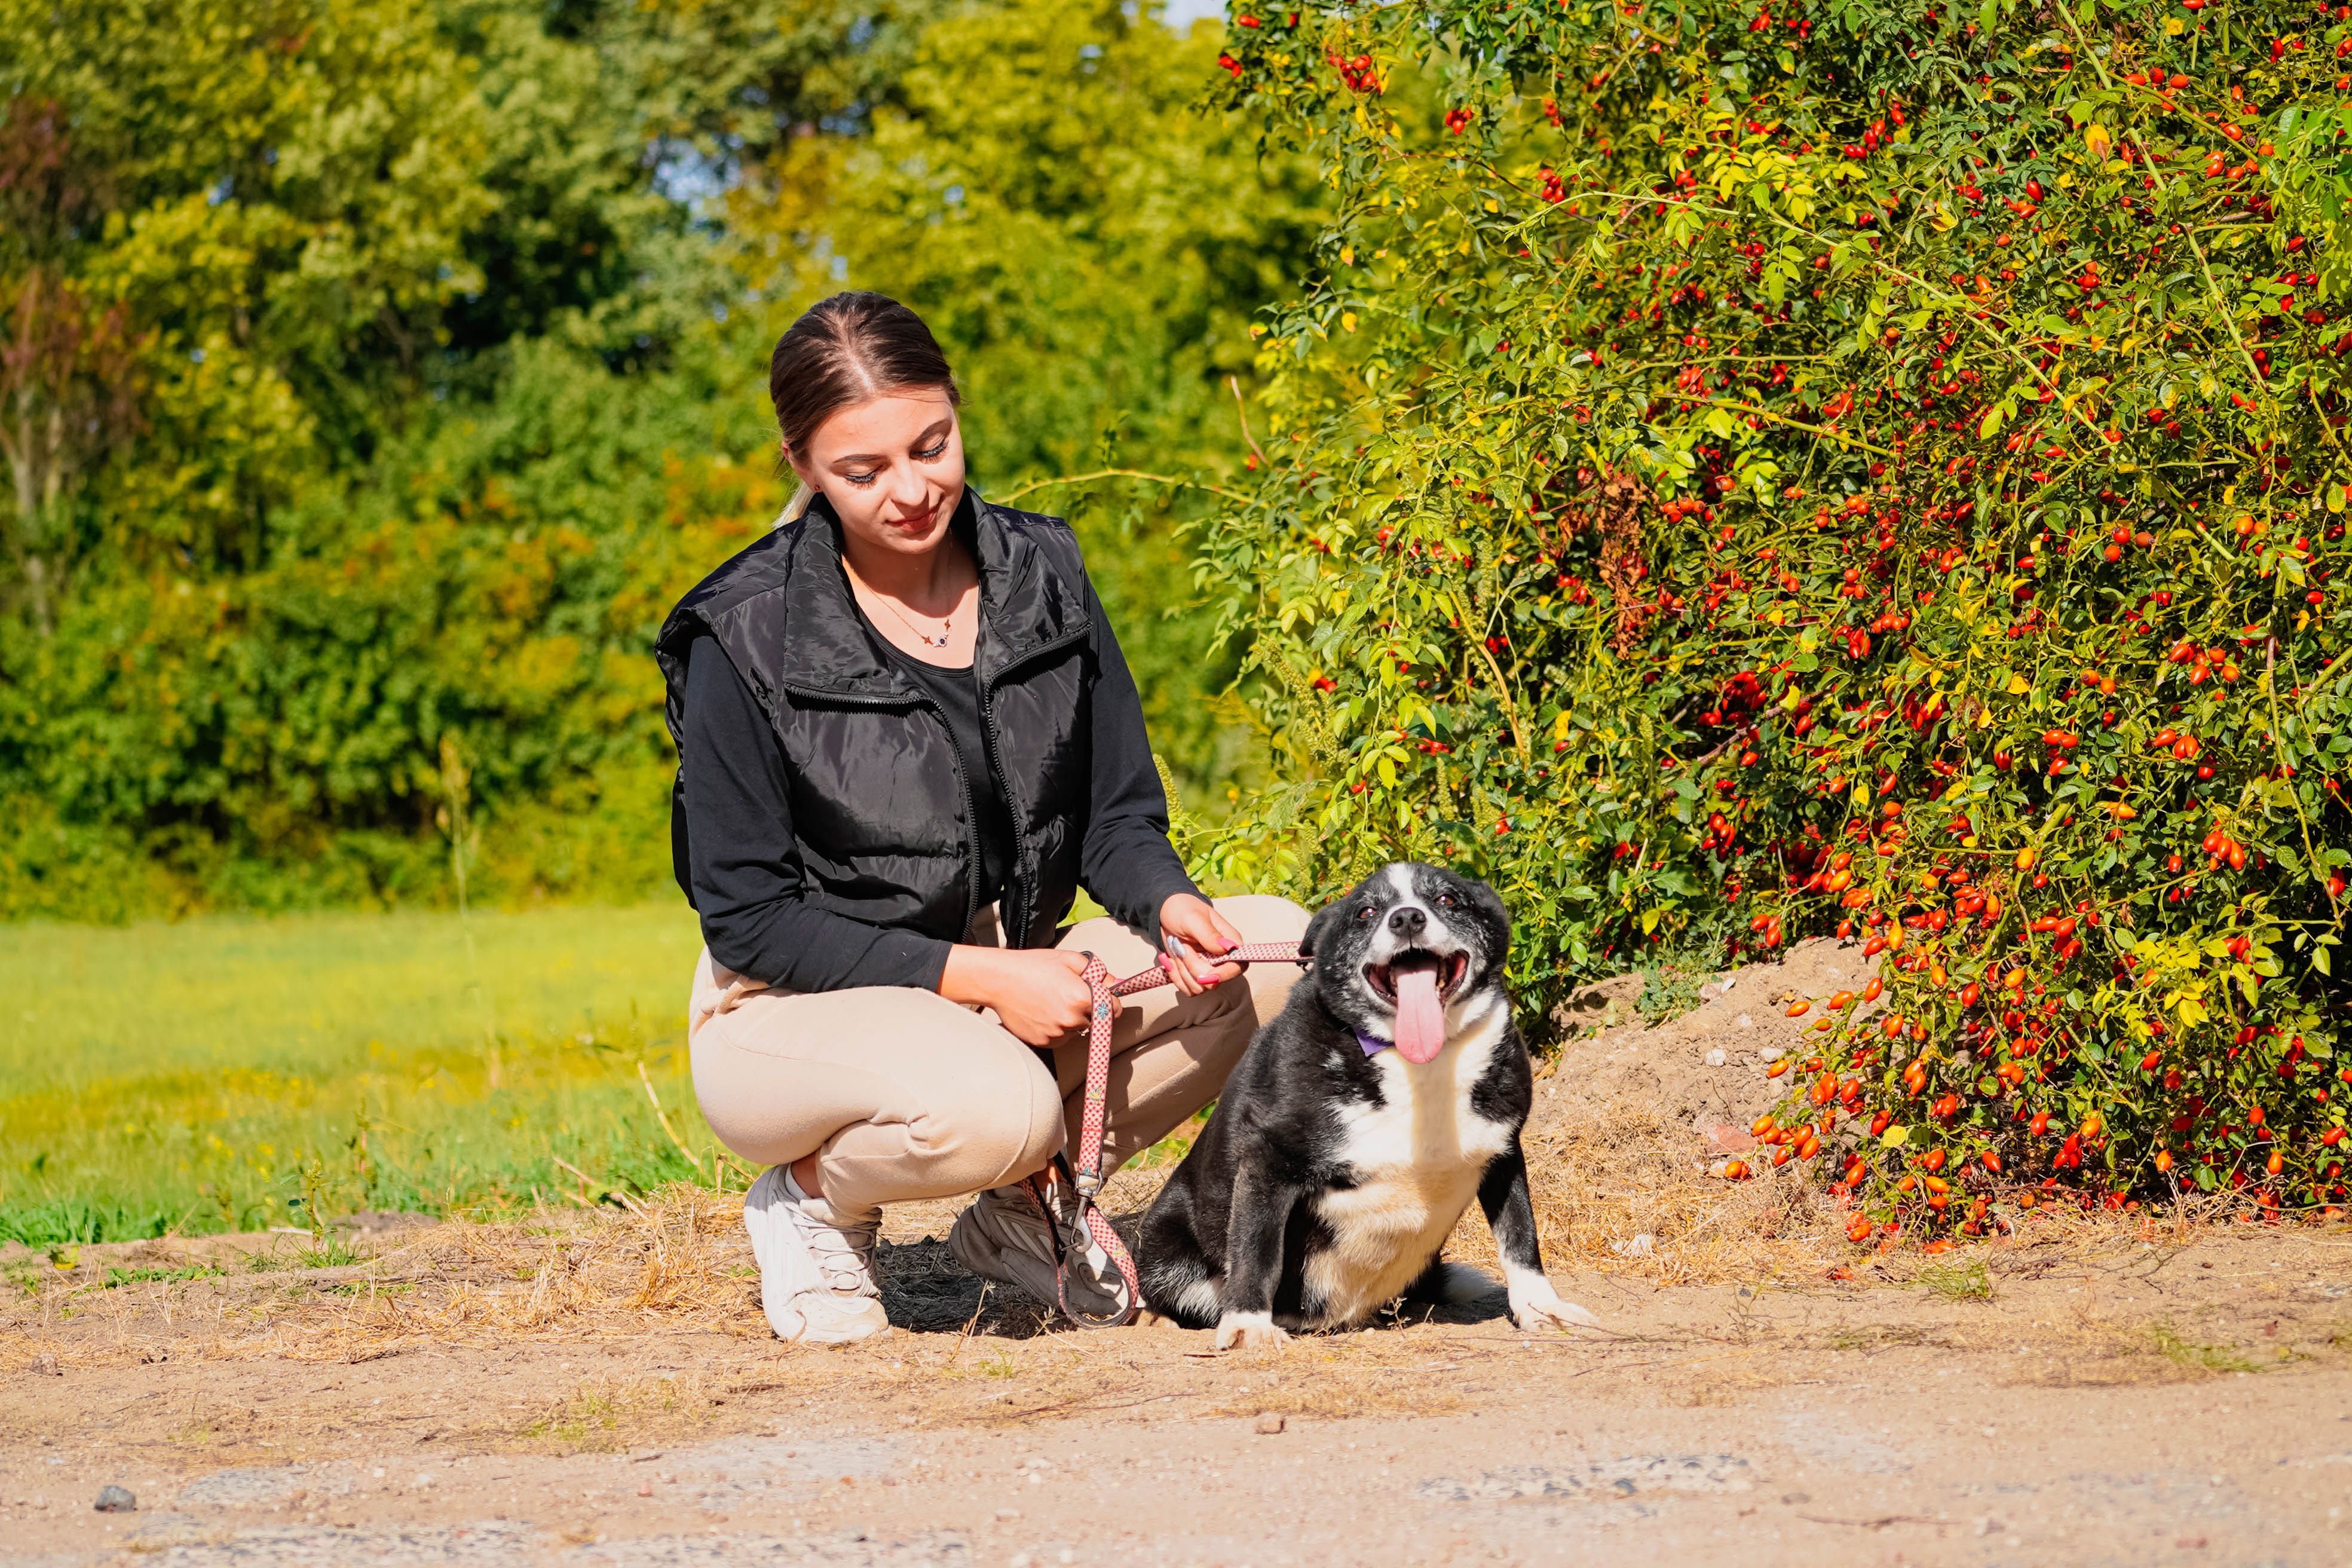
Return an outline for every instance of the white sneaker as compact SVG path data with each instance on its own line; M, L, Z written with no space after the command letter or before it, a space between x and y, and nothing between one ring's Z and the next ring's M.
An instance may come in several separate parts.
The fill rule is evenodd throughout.
M767 1169L754 1183L747 1194L743 1216L761 1273L763 1309L774 1332L782 1341L814 1344L845 1344L886 1332L888 1327L870 1264L882 1211L877 1207L863 1218L846 1222L825 1200L807 1196L792 1179L788 1165Z
M1017 1184L982 1191L956 1221L948 1238L951 1255L966 1268L984 1277L1017 1286L1049 1307L1058 1307L1055 1267L1061 1253L1053 1232L1026 1187ZM1090 1318L1106 1319L1123 1314L1134 1304L1119 1268L1083 1225L1074 1194L1058 1178L1051 1184L1057 1224L1075 1242L1066 1285L1069 1310Z

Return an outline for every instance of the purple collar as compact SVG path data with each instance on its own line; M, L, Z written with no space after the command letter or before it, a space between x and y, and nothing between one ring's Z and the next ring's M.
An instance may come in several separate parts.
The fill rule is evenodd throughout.
M1382 1051L1392 1048L1393 1042L1376 1037L1357 1027L1353 1032L1358 1043L1368 1058L1376 1056Z

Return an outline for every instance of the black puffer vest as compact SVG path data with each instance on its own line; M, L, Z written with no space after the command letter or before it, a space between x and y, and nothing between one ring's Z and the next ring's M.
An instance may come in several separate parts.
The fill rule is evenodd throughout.
M848 591L835 516L821 498L807 512L731 557L683 599L666 620L655 649L667 686L667 717L674 744L679 737L688 644L705 631L713 637L769 716L791 769L791 812L812 904L865 921L961 941L977 910L971 783L944 720L912 683L880 658ZM1049 946L1076 898L1088 800L1090 710L1097 662L1081 552L1066 522L989 504L970 490L956 525L974 552L982 587L978 655L983 727L1014 826L1014 861L998 915L1008 945ZM689 884L682 782L673 790L673 862L681 888Z

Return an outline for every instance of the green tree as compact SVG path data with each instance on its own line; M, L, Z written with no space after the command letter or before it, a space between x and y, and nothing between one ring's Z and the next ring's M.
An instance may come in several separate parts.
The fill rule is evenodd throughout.
M10 535L21 614L0 616L0 909L59 914L441 899L450 891L436 830L447 743L469 782L487 897L619 895L665 880L667 744L647 647L667 605L782 507L764 384L766 351L793 312L843 274L906 294L938 320L971 389L976 474L992 494L1108 466L1213 481L1241 447L1225 374L1247 373L1246 316L1271 297L1311 225L1299 164L1260 165L1229 123L1194 111L1214 45L1106 12L1078 26L1024 0L946 16L740 0L656 5L496 0L278 0L229 16L189 1L123 10L0 9L0 44L38 66L14 76L0 166L9 279L37 278L39 314L0 363L0 387L46 531ZM1159 742L1190 783L1230 773L1231 723L1206 701L1223 678L1194 620L1164 620L1183 575L1173 529L1204 492L1126 482L1034 490L1032 503L1076 513L1150 699ZM925 177L962 156L961 190Z
M482 115L465 66L411 3L373 0L327 5L310 0L142 0L98 5L11 0L0 11L7 53L9 218L0 236L0 287L12 302L18 344L81 344L11 371L14 561L37 613L100 551L125 566L165 558L251 567L267 559L268 515L322 465L365 460L381 423L378 408L401 397L438 342L440 310L477 278L463 256L463 236L492 205L476 174L484 146ZM25 437L23 431L72 426L97 380L136 405L109 412L97 438Z
M442 35L478 68L478 90L486 108L488 152L481 177L499 203L497 217L471 230L467 249L483 281L447 310L449 346L457 359L518 337L557 333L619 363L656 359L712 316L740 307L713 245L710 213L788 137L829 126L831 135L855 135L877 104L891 101L919 31L944 8L937 0L879 5L839 0L699 0L692 5L589 0L552 6L521 0L436 0Z
M1293 156L1261 157L1254 131L1235 115L1204 111L1201 95L1219 48L1213 26L1177 38L1155 20L1110 5L1073 11L1028 4L970 6L922 32L891 104L876 111L870 135L792 143L736 200L730 219L738 254L755 289L798 304L843 285L880 289L917 308L942 339L968 394L968 442L982 491L1072 515L1144 686L1155 740L1195 796L1230 779L1244 752L1240 715L1213 700L1232 675L1233 651L1218 649L1184 589L1180 523L1201 514L1204 492L1124 479L1031 489L1040 481L1122 468L1214 484L1247 459L1236 391L1255 391L1249 323L1297 276L1322 208L1307 164Z

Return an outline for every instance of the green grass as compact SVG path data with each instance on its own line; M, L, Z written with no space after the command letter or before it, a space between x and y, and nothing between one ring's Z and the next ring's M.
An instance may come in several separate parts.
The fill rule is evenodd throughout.
M583 1190L558 1160L586 1173L602 1191L709 1176L712 1139L695 1110L683 1047L684 1007L698 938L690 910L668 903L624 909L566 909L473 915L469 928L448 913L337 914L94 928L40 924L0 927L0 1237L39 1247L318 1222L361 1208L504 1214ZM699 1172L661 1130L638 1074L641 1062L678 1136L701 1160Z
M110 1289L141 1283L178 1283L219 1277L225 1272L218 1267L207 1263L179 1268L109 1268L103 1281L103 1288Z
M1646 972L1643 989L1635 1001L1635 1009L1647 1024L1654 1026L1670 1021L1696 1008L1701 1002L1700 988L1713 979L1716 971L1704 967L1690 968L1672 963L1660 963Z
M2155 1350L2187 1370L2218 1373L2256 1373L2264 1369L2258 1363L2232 1347L2200 1343L2186 1339L2167 1321L2158 1321L2149 1326L2148 1332Z
M1937 1265L1922 1269L1915 1283L1947 1301L1990 1300L1994 1293L1990 1269L1982 1259L1970 1259L1965 1261Z

